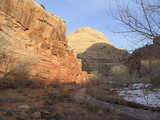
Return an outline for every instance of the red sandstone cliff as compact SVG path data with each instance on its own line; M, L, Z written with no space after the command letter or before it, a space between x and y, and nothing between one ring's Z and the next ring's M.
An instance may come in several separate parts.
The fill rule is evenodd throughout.
M81 64L77 60L73 52L69 51L66 39L66 27L64 21L60 18L56 16L51 13L46 11L38 4L32 0L0 0L0 67L0 76L4 76L6 65L8 65L7 73L12 70L16 70L16 69L24 67L28 70L28 75L33 78L38 76L40 79L44 79L48 81L53 81L57 79L64 82L70 82L74 81L78 82L85 79L85 73L81 71Z

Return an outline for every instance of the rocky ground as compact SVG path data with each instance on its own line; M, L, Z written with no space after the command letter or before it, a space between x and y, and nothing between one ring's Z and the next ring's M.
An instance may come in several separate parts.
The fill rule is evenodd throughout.
M126 116L119 115L113 112L112 112L85 104L81 103L77 103L72 99L74 96L74 92L77 87L76 85L69 86L63 85L53 85L53 86L42 88L35 88L37 89L30 88L18 88L16 89L12 88L0 90L0 120L128 120L132 119Z
M100 103L106 104L110 104L108 105L114 107L116 112L122 114L128 115L133 117L139 120L151 120L155 119L158 120L160 119L159 112L160 114L159 99L159 89L157 88L152 88L150 84L140 83L131 84L131 83L128 85L122 85L119 81L118 83L106 81L94 80L96 81L92 81L92 83L88 85L86 89L86 93L93 98L97 98L95 99L102 102Z

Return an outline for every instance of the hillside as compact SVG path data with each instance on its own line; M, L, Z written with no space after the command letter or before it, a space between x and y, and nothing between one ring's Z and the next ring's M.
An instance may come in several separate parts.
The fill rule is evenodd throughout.
M109 41L100 31L92 29L88 27L82 27L84 28L80 28L72 32L67 36L68 42L68 44L77 55L78 58L82 59L83 66L83 70L85 70L89 72L96 71L103 73L107 72L111 67L114 64L122 63L127 58L128 54L124 49L119 49L114 47Z

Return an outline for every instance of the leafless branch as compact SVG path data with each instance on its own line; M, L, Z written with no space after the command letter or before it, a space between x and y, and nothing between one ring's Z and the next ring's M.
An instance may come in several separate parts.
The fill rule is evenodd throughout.
M133 3L132 3L134 7L130 6L129 5L124 3L121 5L117 2L117 8L115 9L110 9L110 12L107 14L116 20L119 21L124 25L124 29L117 29L111 30L115 33L120 33L130 35L134 35L140 38L141 38L140 42L147 40L148 40L152 41L155 37L159 37L160 35L160 0L157 0L156 2L152 0L153 1L145 0L132 0Z

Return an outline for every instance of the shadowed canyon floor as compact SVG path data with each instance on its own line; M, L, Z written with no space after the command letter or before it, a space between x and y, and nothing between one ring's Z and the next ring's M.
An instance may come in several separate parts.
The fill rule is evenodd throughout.
M57 85L49 86L44 88L34 89L27 88L11 89L0 90L1 94L0 95L0 120L116 120L134 120L133 118L122 115L119 115L114 112L110 112L107 110L100 108L97 106L90 106L90 104L86 103L79 103L78 101L83 99L82 97L80 100L78 96L80 91L80 94L84 94L83 89L80 89L76 87L76 85L71 84L73 85ZM76 102L74 99L72 98L76 98ZM78 90L78 92L74 92L77 91Z

